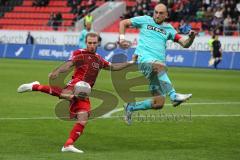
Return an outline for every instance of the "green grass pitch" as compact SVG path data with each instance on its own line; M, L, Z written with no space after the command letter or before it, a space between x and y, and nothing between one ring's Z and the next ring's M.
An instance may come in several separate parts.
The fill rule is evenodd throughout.
M177 108L167 105L160 111L152 111L135 113L136 118L131 126L126 126L118 116L122 114L122 110L112 115L116 118L100 119L96 119L89 121L84 133L76 143L75 146L85 151L85 154L65 153L61 153L60 150L67 137L74 123L52 118L55 117L54 106L59 100L55 97L40 93L29 93L19 94L15 91L20 84L37 80L46 85L48 81L47 77L48 73L62 62L5 59L0 59L0 160L112 160L172 160L170 159L179 160L239 160L240 154L240 71L179 68L169 68L169 75L177 91L184 93L194 93L191 100ZM94 87L117 95L111 84L109 77L109 72L102 70ZM189 115L181 118L166 117L166 115ZM158 119L152 119L146 116L151 115L164 115ZM100 102L93 98L92 105L95 106ZM120 100L118 106L120 109L124 101ZM138 119L138 115L143 115L143 119ZM170 104L169 100L165 103Z

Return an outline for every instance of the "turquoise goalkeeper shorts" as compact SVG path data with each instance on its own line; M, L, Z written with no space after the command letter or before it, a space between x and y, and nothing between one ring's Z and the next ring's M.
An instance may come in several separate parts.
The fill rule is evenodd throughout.
M162 86L161 88L160 82L158 78L158 74L153 74L153 70L152 63L154 62L158 62L165 63L159 60L153 59L147 59L140 56L138 56L138 68L149 81L149 88L150 92L154 95L159 95L166 96L163 91Z

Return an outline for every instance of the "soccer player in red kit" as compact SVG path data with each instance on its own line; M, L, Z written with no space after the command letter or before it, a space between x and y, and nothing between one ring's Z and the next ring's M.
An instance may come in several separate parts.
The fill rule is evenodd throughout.
M77 82L82 81L88 82L92 88L96 80L98 74L101 69L114 70L119 70L129 66L135 63L137 57L133 57L132 61L121 63L115 63L113 64L105 60L99 55L96 52L97 47L99 42L98 41L98 34L91 32L87 34L86 39L87 49L81 49L74 51L69 60L49 74L49 79L54 79L58 77L59 73L63 73L69 71L72 66L74 66L74 72L72 78L63 90L59 87L42 85L37 81L19 86L17 91L20 93L28 91L38 91L69 100L70 102L70 118L76 118L77 120L71 132L69 137L63 147L61 152L67 152L67 151L79 153L83 153L83 151L78 149L73 146L74 143L79 137L83 132L85 126L88 120L89 115L91 110L89 98L86 96L81 98L74 94L73 89L74 91L74 86Z

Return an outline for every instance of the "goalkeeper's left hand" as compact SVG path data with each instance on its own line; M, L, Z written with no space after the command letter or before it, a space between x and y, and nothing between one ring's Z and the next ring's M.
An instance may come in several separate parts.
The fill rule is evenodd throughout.
M192 29L189 33L189 37L191 38L195 38L196 35L198 35L198 32L197 32L193 30Z

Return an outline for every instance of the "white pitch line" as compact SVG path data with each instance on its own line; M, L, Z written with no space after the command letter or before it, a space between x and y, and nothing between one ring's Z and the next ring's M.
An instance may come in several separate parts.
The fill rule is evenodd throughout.
M227 104L235 105L240 104L240 102L211 102L207 103L206 102L202 103L185 103L181 105L229 105ZM111 115L115 113L123 110L123 108L119 108L115 109L107 113L100 117L104 118L108 118L112 116ZM170 106L173 104L165 104L165 106Z
M4 117L6 118L2 117L1 116L0 120L56 120L60 118L57 117Z
M3 118L4 117L0 118L0 122L2 120L59 120L59 118L57 117L9 117ZM158 116L160 117L173 116L190 117L240 117L240 114L234 114L230 115L232 114L225 115L221 114L217 115L175 115L169 114L165 114L162 116ZM111 116L109 117L97 117L100 119L109 119L113 118L111 119L118 118L123 118L123 116ZM142 118L140 117L146 118L146 116L140 116L137 118Z
M240 114L224 115L220 114L218 115L185 115L183 116L196 117L240 117Z
M214 117L240 117L240 114L231 114L225 115L221 114L217 115L178 115L168 114L165 114L161 115L157 115L155 116L153 115L154 118L158 118L171 117L211 117L209 118ZM124 116L112 116L108 117L98 117L101 119L122 118L124 118ZM135 116L135 117L133 116L132 118L152 118L147 116L146 116L142 115L144 116Z
M60 118L56 117L0 117L0 120L57 120ZM228 105L226 104L236 105L240 104L240 102L211 102L207 103L203 102L205 103L185 103L181 105L208 105L206 104L213 105ZM200 117L240 117L240 114L236 114L228 115L221 114L217 115L181 115L183 116ZM111 115L124 109L122 108L118 108L111 111L100 117L98 118L119 118L119 116L113 116ZM164 104L167 106L171 106L173 104ZM67 117L61 117L64 118L69 118ZM168 116L167 114L166 116Z
M184 103L180 105L226 105L230 104L231 105L235 105L240 104L240 102L205 102L201 103ZM171 104L165 104L168 105L173 105Z

